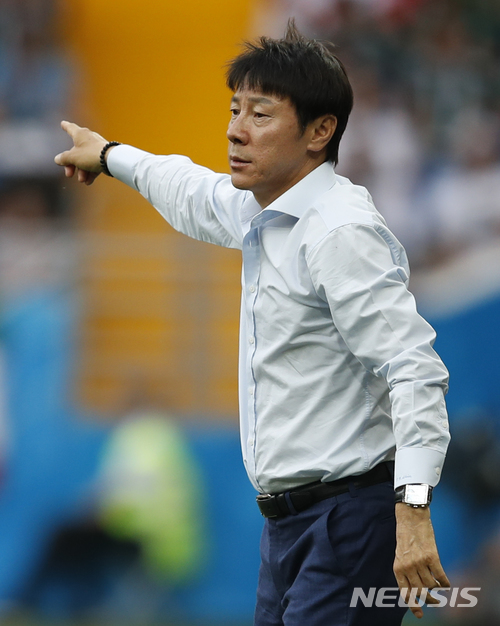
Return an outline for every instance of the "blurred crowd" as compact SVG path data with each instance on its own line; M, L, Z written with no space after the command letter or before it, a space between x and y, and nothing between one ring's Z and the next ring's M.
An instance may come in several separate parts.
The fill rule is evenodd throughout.
M297 0L280 0L276 29L279 33L287 16L295 14L299 27L306 33L334 43L352 79L355 92L355 106L341 148L338 172L369 188L377 206L406 247L413 268L436 266L471 247L499 241L500 232L500 4L495 0Z
M58 31L57 4L50 0L0 0L0 176L27 176L54 175L53 152L55 137L61 117L67 111L72 89L72 72L67 60L69 54L63 48Z
M62 224L68 209L61 196L60 172L53 162L54 155L64 139L59 129L59 121L68 110L72 88L72 76L65 51L58 36L56 4L49 0L0 0L0 303L45 286L60 284L69 270L68 259L71 247Z
M57 31L57 6L50 0L0 0L0 366L4 359L2 347L8 333L9 322L19 314L20 308L44 292L61 290L71 282L74 245L66 220L68 208L61 195L60 173L53 163L53 156L62 143L58 122L69 107L71 90L71 71ZM7 412L8 406L6 395L0 392L0 459L3 463L6 451ZM0 390L5 387L6 367L0 367Z
M54 151L61 147L61 135L57 123L69 105L71 89L70 69L58 35L56 5L50 0L0 0L0 365L4 361L2 344L8 340L10 322L17 317L30 299L32 303L43 293L55 292L67 286L72 270L73 247L72 238L66 225L67 208L61 196L60 174L53 163ZM0 461L3 465L6 453L8 403L5 394L0 393ZM0 367L0 390L6 386L7 366Z

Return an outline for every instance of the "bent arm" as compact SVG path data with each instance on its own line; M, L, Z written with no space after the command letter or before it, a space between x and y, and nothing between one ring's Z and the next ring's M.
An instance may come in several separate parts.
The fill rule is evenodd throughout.
M413 297L406 287L407 271L398 261L398 246L394 240L392 249L388 244L388 232L381 233L371 226L349 224L329 234L311 256L311 274L318 292L329 304L333 320L348 347L369 372L385 378L389 387L396 448L395 486L411 483L427 483L434 486L438 483L449 439L444 396L447 389L448 372L432 347L435 336L433 329L418 315ZM408 601L411 590L415 590L418 597L431 604L437 602L424 590L449 586L449 581L441 565L428 509L416 509L400 503L396 504L397 538L394 572L403 597ZM416 617L423 617L422 607L418 605L409 606Z
M349 224L334 230L311 253L309 261L313 281L320 296L328 302L333 321L349 349L369 372L386 380L389 390L396 447L396 465L395 486L411 483L425 483L435 486L439 480L449 439L449 434L444 395L447 390L448 372L432 347L435 337L434 329L417 313L414 298L406 287L407 273L403 264L398 263L398 243L394 240L392 249L388 242L389 232L381 233L374 227L362 224Z

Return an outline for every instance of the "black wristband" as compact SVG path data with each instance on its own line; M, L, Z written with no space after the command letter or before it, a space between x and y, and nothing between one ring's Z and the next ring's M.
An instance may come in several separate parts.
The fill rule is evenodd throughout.
M113 177L107 166L105 156L108 150L112 147L116 146L121 145L121 142L111 141L106 143L101 151L100 156L100 162L101 168L103 173L110 177Z

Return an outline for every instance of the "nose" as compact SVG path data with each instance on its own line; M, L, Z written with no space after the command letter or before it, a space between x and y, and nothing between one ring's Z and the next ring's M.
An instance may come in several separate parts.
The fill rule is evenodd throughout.
M239 116L233 119L229 123L227 133L227 137L231 143L236 144L246 144L248 141L248 132L246 128L243 120L241 114Z

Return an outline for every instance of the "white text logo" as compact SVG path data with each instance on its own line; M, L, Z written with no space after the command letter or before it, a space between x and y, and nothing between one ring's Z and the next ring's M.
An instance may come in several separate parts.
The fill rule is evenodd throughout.
M424 605L424 600L417 597L418 589L411 589L406 603L402 597L407 595L409 589L403 589L400 591L398 587L386 587L378 589L373 587L366 591L361 588L355 588L351 599L350 608L356 607L360 603L369 608L374 606L379 608L388 607L415 607ZM425 598L427 593L438 602L434 604L428 604L429 608L446 606L455 607L475 607L479 601L474 592L480 592L480 588L456 588L437 588L430 590L424 588L420 597Z

